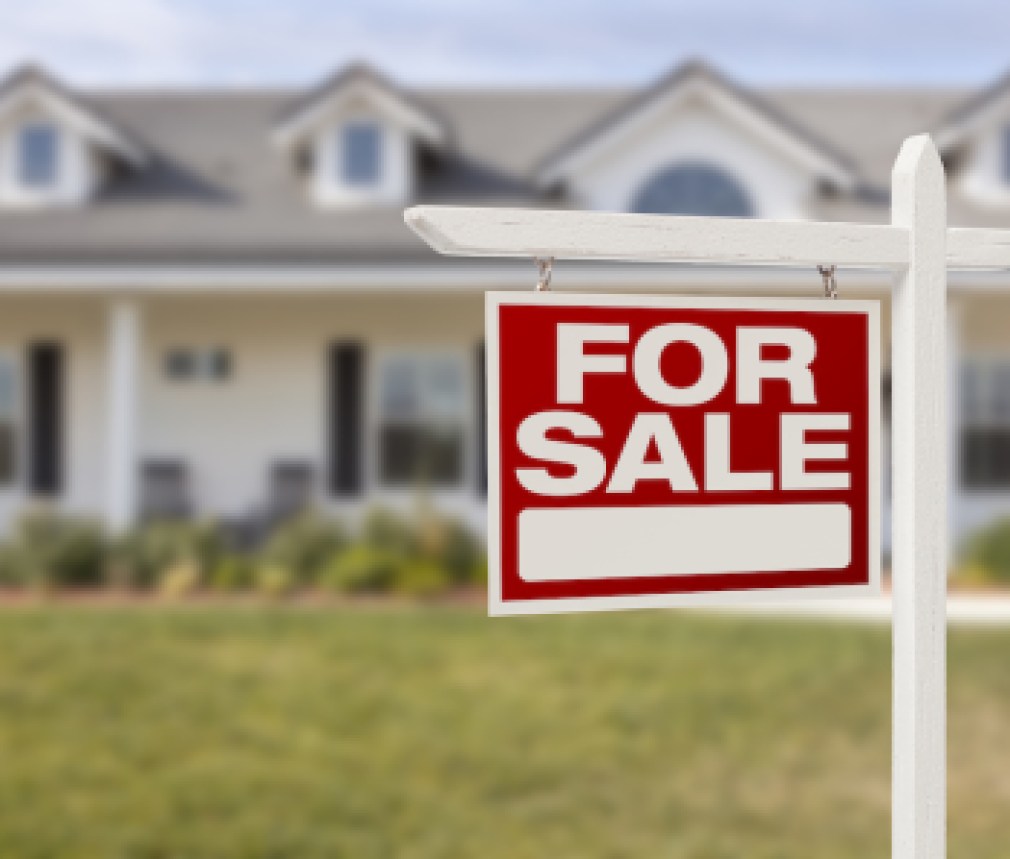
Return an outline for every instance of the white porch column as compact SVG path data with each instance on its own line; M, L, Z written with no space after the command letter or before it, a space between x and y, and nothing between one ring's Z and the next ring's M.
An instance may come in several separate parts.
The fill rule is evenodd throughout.
M118 300L109 307L107 346L108 447L106 457L106 524L111 533L118 534L128 530L135 520L138 504L138 470L137 452L139 360L141 312L134 301Z

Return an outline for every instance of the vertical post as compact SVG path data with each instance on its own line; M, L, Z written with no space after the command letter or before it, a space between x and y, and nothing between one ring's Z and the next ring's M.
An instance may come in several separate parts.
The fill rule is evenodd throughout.
M961 490L961 415L960 392L961 356L961 326L964 307L959 303L947 300L947 340L948 374L947 384L948 476L947 496L948 536L948 576L956 560L956 541L959 533L957 517L958 500Z
M133 524L137 508L137 402L140 328L140 311L133 302L118 301L110 307L108 323L107 354L108 365L107 384L109 431L107 457L107 493L106 524L112 534L121 534Z
M893 710L892 859L943 859L946 845L946 677L947 453L946 250L945 182L942 164L933 142L925 135L906 139L895 162L892 177L892 223L910 229L909 265L894 284L892 314L893 616Z

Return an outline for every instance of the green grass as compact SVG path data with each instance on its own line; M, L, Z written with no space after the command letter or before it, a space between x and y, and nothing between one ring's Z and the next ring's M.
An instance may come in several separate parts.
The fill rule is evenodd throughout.
M886 628L658 613L492 620L471 609L142 608L51 608L0 612L0 857L188 857L508 857L775 857L887 857L889 853L889 779L890 639ZM952 856L1006 857L1010 834L1010 632L954 631L951 643L950 839Z

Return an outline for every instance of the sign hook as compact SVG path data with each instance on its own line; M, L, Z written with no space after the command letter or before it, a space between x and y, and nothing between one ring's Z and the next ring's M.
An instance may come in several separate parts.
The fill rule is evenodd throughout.
M837 299L838 295L838 287L836 277L836 265L824 266L819 265L817 268L823 280L824 294L825 298L833 299Z
M533 260L538 269L538 277L534 291L541 292L549 291L551 280L554 257L534 257Z

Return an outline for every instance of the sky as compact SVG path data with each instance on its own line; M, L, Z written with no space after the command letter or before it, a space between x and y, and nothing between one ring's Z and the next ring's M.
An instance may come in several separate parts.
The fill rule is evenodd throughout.
M743 82L763 84L934 85L977 86L1010 69L1010 3L1003 0L671 0L269 0L0 0L0 71L29 60L43 64L71 82L85 86L227 86L306 85L353 59L371 61L396 79L413 84L462 86L633 85L649 81L688 57L703 57Z

